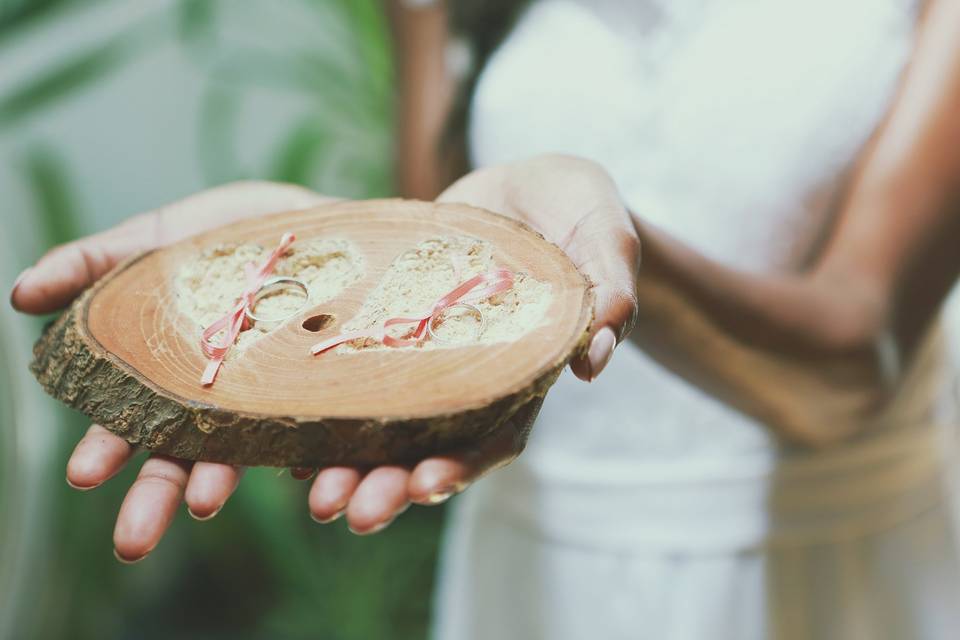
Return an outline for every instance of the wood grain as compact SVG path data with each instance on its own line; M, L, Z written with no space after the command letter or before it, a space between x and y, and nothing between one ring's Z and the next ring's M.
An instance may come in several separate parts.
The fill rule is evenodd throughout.
M520 408L542 398L564 365L583 346L593 311L589 284L561 250L513 219L463 205L394 200L343 203L243 221L128 260L87 291L37 342L32 370L48 392L135 444L183 458L249 465L320 466L337 463L370 464L405 461L468 444L507 423ZM309 346L335 333L354 316L393 260L401 253L428 238L454 234L469 235L493 243L496 265L525 273L552 286L551 304L544 323L513 342L438 349L388 349L310 356ZM364 258L365 274L331 301L307 308L224 365L214 386L202 388L198 380L206 361L199 350L197 326L181 315L174 300L173 281L178 268L208 247L224 242L251 242L273 247L282 231L293 231L300 241L331 236L350 240ZM302 321L320 313L334 317L319 333L302 328Z

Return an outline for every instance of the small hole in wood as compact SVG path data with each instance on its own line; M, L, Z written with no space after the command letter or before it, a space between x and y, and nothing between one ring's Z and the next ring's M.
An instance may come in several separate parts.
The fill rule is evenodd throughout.
M313 332L319 332L331 325L335 319L334 315L326 314L320 314L309 317L302 322L302 327L308 331Z

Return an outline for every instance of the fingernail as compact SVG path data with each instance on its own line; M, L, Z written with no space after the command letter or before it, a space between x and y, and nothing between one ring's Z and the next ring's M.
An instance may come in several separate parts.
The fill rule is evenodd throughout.
M138 558L134 559L127 559L123 557L119 554L115 548L113 550L113 554L118 561L123 564L129 565L137 563L141 561L146 558L150 554L146 554Z
M342 517L345 513L346 509L345 508L338 511L332 516L326 519L322 519L317 517L310 511L310 517L316 522L320 524L328 524L333 522L337 520Z
M362 531L358 531L348 525L349 530L356 535L371 535L379 532L383 530L393 523L395 519L409 509L411 503L407 502L402 506L388 519L375 525L369 529Z
M206 516L200 516L196 514L191 510L189 506L187 508L188 514L194 519L198 521L206 521L211 519L215 517L222 509L224 505L222 504L211 513Z
M294 478L298 480L304 480L308 479L314 475L318 471L314 468L290 468L290 475Z
M395 520L395 516L387 520L379 523L364 531L359 531L348 525L349 530L354 534L360 536L373 535L385 529Z
M590 382L597 378L606 366L612 356L616 343L616 337L612 329L608 327L604 327L597 332L592 341L588 351L587 358L590 369Z
M433 505L437 505L442 503L446 501L455 494L453 491L445 491L431 494L426 500L427 504Z
M18 288L25 278L29 273L32 269L32 267L28 267L21 272L15 280L10 291L9 298L10 304L13 305L13 299Z
M89 491L96 488L100 486L101 483L96 484L88 486L82 486L74 484L70 481L69 477L66 477L66 483L72 488L79 491Z
M423 504L440 504L448 500L468 487L465 482L459 482L456 484L448 486L433 492L423 502Z

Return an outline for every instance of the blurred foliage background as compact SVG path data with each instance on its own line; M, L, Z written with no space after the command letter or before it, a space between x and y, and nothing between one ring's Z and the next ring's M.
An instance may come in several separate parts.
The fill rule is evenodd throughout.
M389 194L393 84L389 41L379 0L0 0L0 105L1 281L9 287L17 273L50 246L112 225L126 217L214 184L241 178L266 178L297 182L338 196L369 197ZM111 538L114 518L142 457L105 486L80 495L63 482L66 457L86 426L86 420L46 399L26 371L29 349L44 322L14 315L4 303L0 327L0 639L303 638L420 638L425 636L442 510L415 507L384 533L370 538L353 537L342 522L324 527L311 522L306 509L306 485L268 468L248 471L236 495L213 521L197 523L182 510L167 537L147 560L129 567L113 559Z

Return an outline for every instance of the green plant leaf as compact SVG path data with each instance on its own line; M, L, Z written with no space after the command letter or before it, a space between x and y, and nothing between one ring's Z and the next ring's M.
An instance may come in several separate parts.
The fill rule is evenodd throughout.
M35 144L24 154L19 163L20 167L34 199L37 216L47 247L63 243L79 236L77 199L70 182L66 161L51 147L45 144Z
M305 185L311 185L311 179L321 156L329 147L331 140L330 132L313 117L302 121L292 128L285 139L279 146L270 173L273 179Z
M240 107L241 95L238 90L214 82L207 89L201 100L197 134L197 141L202 169L206 183L213 185L240 179L247 177L249 173L238 163L235 145L236 123Z
M26 117L35 115L42 109L90 86L111 72L133 61L137 53L141 52L155 40L159 30L149 24L144 24L80 53L27 81L0 99L0 129L14 125Z
M0 5L0 41L5 36L10 34L37 19L47 17L58 9L74 4L74 0L1 0Z
M181 42L196 52L208 51L214 44L217 10L215 0L179 0L175 8L178 34Z

